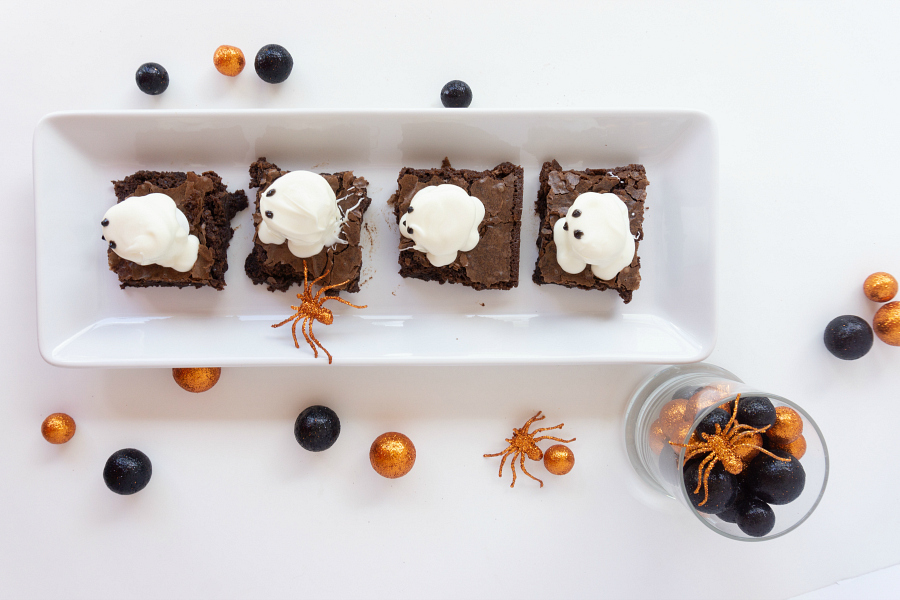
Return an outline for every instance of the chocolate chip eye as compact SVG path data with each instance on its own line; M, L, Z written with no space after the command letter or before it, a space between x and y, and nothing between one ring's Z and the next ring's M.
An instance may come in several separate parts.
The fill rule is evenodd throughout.
M574 232L574 236L576 239L580 239L582 238L584 234L583 231L579 230L575 230Z
M276 192L277 191L273 188L266 192L266 197L270 197L274 195Z
M568 226L568 222L564 223L563 229L566 231L568 231L569 227Z
M407 213L412 213L414 211L414 207L410 205L407 209Z
M109 243L109 247L110 249L114 249L116 248L116 244L114 241L110 241Z
M102 238L101 239L105 241L106 237L105 239L105 235L104 235L100 237Z
M266 210L265 215L267 218L272 219L274 216L272 211L267 211Z
M580 210L576 209L577 210L573 211L572 217L575 218L576 218L580 217L582 213L581 212Z
M101 221L101 225L104 227L108 226L109 224L109 220L105 218Z
M411 227L407 227L407 230L408 234L412 235L413 233L413 229Z

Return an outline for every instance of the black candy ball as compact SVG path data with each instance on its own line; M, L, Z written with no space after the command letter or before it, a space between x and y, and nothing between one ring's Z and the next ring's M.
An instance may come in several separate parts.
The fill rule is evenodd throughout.
M167 70L158 63L149 62L141 65L138 69L135 76L137 85L142 92L151 95L158 95L164 92L167 88L169 84L169 76Z
M776 418L776 413L775 408L771 401L766 397L762 396L742 396L738 401L738 406L736 418L737 423L749 425L755 428L762 428L768 426L774 425Z
M735 522L742 531L749 536L754 537L761 537L766 535L774 529L775 521L775 515L768 503L758 499L748 499L741 503L736 505L736 520Z
M658 461L658 468L664 480L674 486L678 484L678 455L670 444L666 443L660 453Z
M824 333L824 342L827 349L836 357L845 360L854 360L860 358L869 352L873 344L874 338L872 329L868 322L858 316L850 315L843 315L832 320L827 326Z
M735 523L737 518L737 507L746 500L746 496L740 483L741 479L742 478L738 477L738 489L735 495L734 500L731 506L723 511L714 515L718 518L729 523Z
M324 451L331 447L337 439L340 433L340 421L336 413L330 408L318 405L305 408L296 419L294 427L294 434L297 441L304 449L314 452Z
M453 80L444 85L441 91L441 101L444 107L451 108L466 108L471 104L473 97L471 88L464 82L460 80Z
M285 81L291 73L293 66L293 60L291 55L284 47L277 44L269 44L262 47L258 52L255 58L254 66L259 77L264 81L271 84L277 84Z
M716 434L715 425L719 425L720 432L724 431L730 419L729 413L721 408L717 408L709 412L694 430L699 434L704 433L711 436Z
M788 452L780 450L772 450L772 453L781 458L790 458L790 461L781 461L761 452L750 464L746 470L744 478L744 484L748 493L770 504L780 505L789 503L796 499L803 491L805 484L805 472L800 462Z
M139 492L148 484L152 474L152 467L150 459L142 452L128 447L112 454L107 461L103 473L103 478L108 488L115 493L123 495L129 495Z
M726 471L721 463L717 463L710 473L707 481L708 493L708 498L704 504L705 493L699 471L699 466L704 457L696 457L685 463L683 471L684 482L688 497L695 509L701 512L711 514L718 514L733 506L738 490L738 485L736 477ZM694 493L697 488L698 481L701 482L698 492ZM707 466L702 468L705 472Z

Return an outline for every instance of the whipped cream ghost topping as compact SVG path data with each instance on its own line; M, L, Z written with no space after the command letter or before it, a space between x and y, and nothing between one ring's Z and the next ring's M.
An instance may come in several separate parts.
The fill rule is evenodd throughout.
M262 219L257 232L260 242L279 245L287 240L290 252L300 258L308 258L337 243L347 243L339 237L346 217L339 208L335 194L327 180L319 174L307 171L292 171L276 179L264 192L260 200L260 211Z
M557 261L564 271L571 274L581 273L589 264L594 275L602 280L613 280L618 273L632 262L635 254L635 242L631 233L627 206L619 197L611 193L587 192L579 196L568 210L566 217L560 219L554 224L553 234L557 249Z
M442 185L425 187L415 194L406 212L400 220L400 231L402 235L415 241L414 249L424 252L430 263L436 267L447 266L455 260L459 251L465 252L473 249L479 242L478 228L485 215L485 207L478 198L468 195L464 189L452 184L440 184Z
M109 244L109 248L121 257L141 265L155 264L182 272L190 271L197 259L200 239L190 234L189 224L186 217L169 196L161 193L152 193L144 196L128 198L110 208L101 222L103 229L103 237Z

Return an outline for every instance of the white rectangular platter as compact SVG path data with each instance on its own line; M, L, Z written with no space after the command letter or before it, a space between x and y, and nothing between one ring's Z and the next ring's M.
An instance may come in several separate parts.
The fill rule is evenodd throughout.
M181 367L328 364L324 358L316 360L301 338L301 348L296 350L288 327L270 328L292 313L297 287L284 294L253 285L242 271L245 258L253 247L251 211L255 190L248 189L248 167L259 156L289 170L352 171L370 181L360 293L343 295L353 303L369 305L361 311L333 302L334 325L315 324L315 332L338 364L681 363L703 360L712 351L716 336L714 231L717 198L717 132L708 115L670 110L159 111L56 113L43 118L34 132L35 191L39 351L49 363L62 366ZM400 278L397 263L399 233L387 202L402 166L432 169L448 156L455 168L490 169L504 160L523 166L525 175L520 271L518 288L509 291L478 291L461 286ZM109 268L99 220L115 200L111 183L138 170L217 171L230 190L245 189L252 201L232 222L237 229L228 253L226 289L121 289ZM532 282L538 221L534 208L542 162L555 159L565 168L604 168L642 162L650 179L643 242L640 245L642 285L627 306L616 293L538 286Z

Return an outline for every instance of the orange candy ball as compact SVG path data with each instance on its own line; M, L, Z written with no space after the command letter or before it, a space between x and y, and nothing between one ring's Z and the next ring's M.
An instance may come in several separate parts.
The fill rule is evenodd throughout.
M571 449L564 445L560 444L556 444L547 449L543 459L544 465L548 472L555 475L564 475L570 472L574 466L575 460L574 454Z
M763 436L759 433L754 433L754 434L743 439L738 442L738 446L734 448L734 452L737 457L741 459L744 464L749 464L759 453L759 449L751 446L763 447Z
M676 399L668 402L661 408L658 420L662 429L670 439L676 432L681 427L684 417L687 400L681 399Z
M807 443L803 435L801 435L793 441L783 445L775 444L774 447L788 452L799 460L805 455L807 448Z
M728 395L728 392L720 389L716 386L707 386L694 393L687 403L685 412L684 419L692 422L702 410L719 402Z
M774 444L784 446L800 437L803 429L803 423L802 418L798 412L793 409L786 406L778 406L776 409L776 419L775 424L764 433Z
M883 305L876 313L873 320L873 329L878 338L889 345L900 346L900 302L894 301Z
M388 478L398 478L404 476L413 468L416 458L416 450L411 440L402 433L394 432L387 432L377 437L370 447L370 461L373 468L379 475Z
M203 368L173 368L173 377L177 384L185 390L194 393L199 393L204 392L212 388L219 380L221 373L221 367L207 367Z
M891 275L885 272L876 272L867 277L864 283L864 292L867 298L875 302L886 302L892 300L896 295L898 291L898 281Z
M48 416L43 422L41 428L41 432L45 440L53 444L62 444L67 442L74 436L76 429L75 421L68 415L64 413L55 413Z
M216 69L222 74L230 77L234 77L241 73L245 66L246 62L243 52L237 47L226 45L222 45L217 48L214 54L214 64Z
M652 423L649 434L648 439L651 451L658 456L666 444L667 437L662 428L659 419L658 419Z

